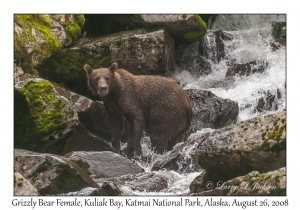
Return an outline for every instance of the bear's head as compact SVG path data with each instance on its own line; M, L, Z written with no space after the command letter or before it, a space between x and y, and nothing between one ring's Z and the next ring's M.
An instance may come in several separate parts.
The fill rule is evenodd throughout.
M113 63L109 68L106 68L92 69L88 64L84 65L84 70L86 71L88 79L88 85L90 90L91 90L94 95L99 95L102 97L107 95L112 88L113 86L114 76L114 72L117 68L118 67L117 63Z

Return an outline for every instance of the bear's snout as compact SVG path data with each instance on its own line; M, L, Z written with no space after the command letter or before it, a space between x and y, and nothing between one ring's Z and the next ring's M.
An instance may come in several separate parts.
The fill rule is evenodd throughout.
M108 91L108 89L106 85L101 85L98 91L98 93L102 96L103 96L107 95Z

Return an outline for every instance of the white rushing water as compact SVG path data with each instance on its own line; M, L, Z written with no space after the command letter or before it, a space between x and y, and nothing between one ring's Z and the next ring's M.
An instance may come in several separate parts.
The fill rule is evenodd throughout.
M273 39L271 35L273 21L279 22L285 20L285 15L218 15L210 29L217 30L222 30L234 36L231 41L224 41L225 49L225 58L217 64L211 62L212 68L212 73L198 78L184 70L180 69L172 76L186 85L185 88L191 88L207 90L222 98L227 98L239 103L239 121L243 121L258 116L273 113L282 110L286 108L285 94L286 70L286 53L285 46L276 51L271 50L270 43ZM235 59L236 63L243 64L253 61L263 62L269 64L263 73L256 73L249 76L243 76L225 77L228 67L225 63L230 61ZM274 95L277 108L273 107L270 111L256 112L255 108L259 99L267 97L268 93ZM278 90L282 98L277 97Z

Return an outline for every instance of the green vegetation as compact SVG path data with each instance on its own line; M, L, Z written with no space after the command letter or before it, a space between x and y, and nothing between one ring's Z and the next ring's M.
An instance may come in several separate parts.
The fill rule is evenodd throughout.
M15 14L14 17L15 22L20 29L15 29L14 34L14 48L15 60L19 62L21 61L21 67L25 72L34 73L34 66L42 60L42 59L47 58L54 52L62 48L63 47L58 38L51 31L51 27L55 26L54 22L52 21L50 17L55 15L30 14ZM63 45L66 46L76 39L81 32L81 28L84 23L84 15L61 15L64 18L60 18L59 22L66 28L66 31L68 42ZM57 15L56 19L59 19L59 15ZM36 53L31 53L33 51Z
M89 170L90 165L88 163L81 160L71 160L78 165L80 167L86 172L90 175L92 174Z
M186 33L183 37L189 41L193 41L199 39L201 39L206 33L207 29L207 25L202 19L199 15L195 15L197 20L200 24L202 28L200 31Z
M281 125L277 123L280 122L284 123L285 121L286 120L282 120L278 119L280 120L274 122L273 125L275 126L270 131L270 133L268 128L267 131L269 132L263 132L262 134L262 138L263 142L261 146L261 149L269 151L269 150L276 151L282 150L286 149L286 138L282 136L284 130L285 132L286 128L286 124L283 124ZM275 140L276 142L272 147L271 149L270 146L269 140Z
M60 129L64 126L63 122L65 122L67 118L71 118L74 117L75 112L70 112L62 113L62 109L66 106L66 102L57 96L53 90L55 88L48 82L43 80L39 80L35 81L34 80L27 82L24 86L19 89L15 88L14 95L15 99L14 114L14 121L15 131L14 135L15 147L27 149L31 149L36 151L36 148L43 148L43 145L47 143L47 141L42 141L42 139L48 135L52 134L54 130Z
M88 88L86 74L82 67L86 64L89 64L93 68L98 68L101 66L107 66L110 64L108 63L110 50L108 45L104 45L102 48L103 55L99 58L95 59L83 52L76 50L69 49L63 50L54 54L48 59L45 60L38 68L41 77L46 78L59 84L79 94L93 98ZM51 68L51 71L46 70Z

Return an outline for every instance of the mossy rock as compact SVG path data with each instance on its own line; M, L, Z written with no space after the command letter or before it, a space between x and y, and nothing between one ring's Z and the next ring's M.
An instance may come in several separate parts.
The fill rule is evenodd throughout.
M177 46L187 42L190 42L201 39L205 34L207 30L207 24L202 19L200 15L196 14L180 14L176 15L174 14L170 15L164 14L166 15L140 15L143 19L145 27L151 28L158 27L164 27L170 34L174 39Z
M109 50L109 46L103 48L103 53L99 58L94 58L90 56L82 50L64 49L54 54L49 58L43 61L37 68L41 77L47 79L56 83L68 89L70 89L78 94L86 96L92 99L99 99L91 94L88 88L86 74L83 68L84 64L88 64L96 68L103 66L108 66Z
M77 114L67 100L57 94L51 83L45 80L37 79L30 79L23 82L19 82L14 89L14 136L15 148L21 148L36 151L44 151L54 143L64 138L78 123Z
M24 71L28 73L36 73L35 66L48 57L54 52L72 43L81 33L81 28L83 25L85 20L83 15L72 15L70 14L62 15L23 14L14 14L14 55L16 63L21 66Z

